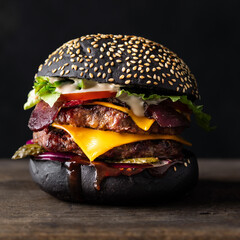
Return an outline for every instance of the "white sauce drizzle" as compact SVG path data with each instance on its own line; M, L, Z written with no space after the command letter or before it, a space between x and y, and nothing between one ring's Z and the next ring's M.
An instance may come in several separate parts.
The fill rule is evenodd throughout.
M75 78L70 78L69 79L75 81L71 84L64 84L61 86L56 88L56 91L62 94L74 93L91 92L107 91L116 92L120 91L120 85L105 83L99 83L91 81L91 83L89 87L84 89L77 89L77 84L78 86L79 79ZM135 96L130 96L126 93L124 93L119 96L120 97L116 97L127 104L136 116L143 117L145 112L144 107L144 102L148 103L149 104L157 104L165 100L166 99L163 99L147 101L142 100L142 98ZM64 78L54 77L48 77L50 82L52 83L56 81L62 80Z

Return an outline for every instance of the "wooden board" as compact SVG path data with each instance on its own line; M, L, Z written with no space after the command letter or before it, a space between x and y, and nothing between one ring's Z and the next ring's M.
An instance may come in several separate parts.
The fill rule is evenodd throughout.
M198 186L193 194L185 199L171 203L127 207L117 206L102 206L73 204L59 201L41 191L31 180L28 170L28 161L24 160L17 160L1 159L0 178L0 239L33 239L37 240L42 239L95 239L132 239L185 239L209 239L240 239L240 161L226 159L200 160L200 181Z

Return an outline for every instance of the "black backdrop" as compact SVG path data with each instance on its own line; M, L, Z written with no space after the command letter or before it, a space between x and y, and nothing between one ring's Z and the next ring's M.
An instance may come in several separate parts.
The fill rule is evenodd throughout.
M26 0L0 0L0 68L1 72L0 99L0 130L1 134L0 141L0 157L9 157L21 145L31 138L31 133L26 126L31 110L23 111L23 106L28 92L31 88L34 75L39 64L43 62L49 53L68 40L90 33L103 33L130 34L139 35L161 43L177 53L188 65L197 78L202 98L201 102L205 107L205 111L212 115L214 123L218 129L208 134L194 125L186 132L185 137L193 143L193 151L200 157L240 157L239 136L240 132L239 121L240 114L238 97L240 84L239 73L239 47L240 1L204 0L176 0L166 1L139 0L105 1L45 0L38 1Z

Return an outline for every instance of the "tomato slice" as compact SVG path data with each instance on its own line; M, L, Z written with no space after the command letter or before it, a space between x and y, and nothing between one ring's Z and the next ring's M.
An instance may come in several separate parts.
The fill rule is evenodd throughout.
M61 100L64 101L79 100L86 101L84 100L100 99L105 98L114 97L116 96L116 92L104 91L101 91L97 92L86 92L76 93L62 94L61 96Z

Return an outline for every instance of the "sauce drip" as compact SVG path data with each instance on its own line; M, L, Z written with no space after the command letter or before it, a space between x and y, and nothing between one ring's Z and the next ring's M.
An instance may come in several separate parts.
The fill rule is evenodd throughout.
M101 162L91 162L91 166L92 165L96 168L95 177L94 187L98 190L100 190L101 187L100 186L102 181L107 177L116 177L122 174L123 175L129 176L137 174L143 171L145 169L141 168L115 168L110 166L105 163Z
M167 163L156 167L150 164L144 164L136 166L136 164L124 164L123 166L116 164L110 164L102 162L97 161L91 162L78 156L74 156L76 157L72 157L70 161L65 161L65 165L67 169L69 177L69 186L72 197L77 201L83 201L82 197L81 174L81 165L86 165L95 167L95 180L93 183L95 189L99 191L101 188L101 183L105 178L110 177L116 177L121 175L130 176L135 175L143 171L148 171L148 173L155 177L162 177L167 171L170 167L178 163L184 163L181 161L167 161Z

